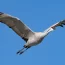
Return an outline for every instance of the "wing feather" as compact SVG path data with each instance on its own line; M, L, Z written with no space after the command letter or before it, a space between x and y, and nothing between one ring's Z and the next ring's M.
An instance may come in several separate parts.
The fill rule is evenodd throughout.
M13 29L16 33L26 41L28 40L30 36L34 34L34 32L29 28L19 19L10 15L0 12L0 22L1 22L5 24L9 27Z
M61 26L62 28L64 24L65 26L65 20L63 20L51 26L53 29L56 29L56 27Z

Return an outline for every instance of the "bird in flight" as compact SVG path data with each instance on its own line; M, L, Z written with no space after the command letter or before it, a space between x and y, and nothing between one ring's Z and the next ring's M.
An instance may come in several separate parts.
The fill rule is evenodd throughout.
M59 22L58 22L55 24L51 26L43 32L35 32L33 31L28 27L18 18L2 12L0 12L0 22L5 24L19 35L26 43L21 50L18 51L17 54L21 54L25 52L25 51L33 46L34 46L40 43L50 32L56 29L56 27L61 26L62 28L64 24L65 26L65 20L63 20Z

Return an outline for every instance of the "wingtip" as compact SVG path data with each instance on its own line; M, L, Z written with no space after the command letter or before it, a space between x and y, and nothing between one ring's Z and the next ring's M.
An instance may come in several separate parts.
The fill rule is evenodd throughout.
M63 22L65 22L65 20L60 21Z
M0 15L5 14L2 12L0 12Z

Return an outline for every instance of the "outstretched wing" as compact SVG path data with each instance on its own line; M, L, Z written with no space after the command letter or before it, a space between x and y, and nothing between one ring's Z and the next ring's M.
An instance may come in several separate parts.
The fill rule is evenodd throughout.
M56 29L56 27L61 26L62 28L64 24L65 26L65 20L63 20L51 26L51 28Z
M28 40L30 36L34 34L34 32L30 29L21 21L19 21L21 20L17 18L7 14L0 12L0 22L1 22L5 24L12 29L21 37L27 42L27 40Z

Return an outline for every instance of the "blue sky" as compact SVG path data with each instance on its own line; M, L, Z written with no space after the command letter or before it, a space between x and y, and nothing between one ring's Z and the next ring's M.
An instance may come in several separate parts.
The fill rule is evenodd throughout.
M16 55L16 52L23 47L23 46L25 42L13 31L5 25L1 23L0 24L0 65L65 65L65 27L63 28L59 27L54 31L47 36L41 43L41 44L38 45L31 48L24 53L25 54L20 55ZM0 11L6 13L11 14L9 15L15 16L19 18L28 26L33 30L39 32L39 31L43 31L53 24L60 21L61 20L65 19L65 1L63 0L0 0Z

